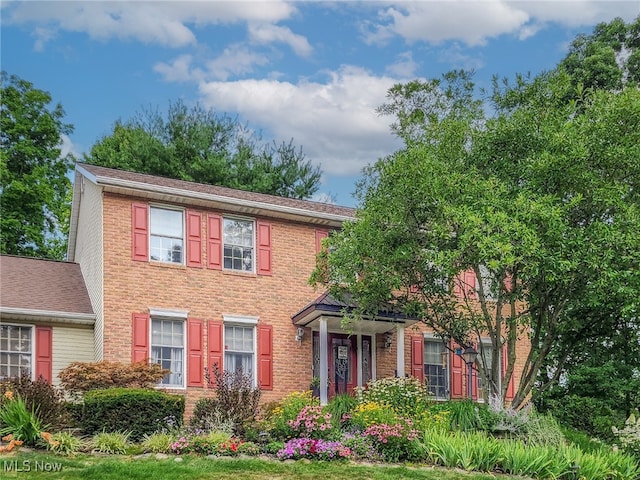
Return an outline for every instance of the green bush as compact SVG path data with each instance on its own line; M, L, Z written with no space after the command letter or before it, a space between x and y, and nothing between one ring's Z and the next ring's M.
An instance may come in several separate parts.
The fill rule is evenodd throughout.
M92 445L95 452L110 454L125 454L130 446L130 436L131 432L104 432L104 431L94 435L92 439Z
M389 377L370 381L367 385L367 389L361 393L361 398L363 402L374 402L379 404L388 405L397 414L404 417L413 418L418 414L427 409L432 402L429 395L427 386L414 377Z
M49 442L47 442L47 448L55 454L65 456L72 456L79 452L83 447L83 440L69 432L55 432L51 437Z
M175 439L174 435L166 432L158 432L150 435L145 435L141 445L144 452L155 453L168 453L170 449L171 444Z
M319 405L319 400L311 395L311 391L293 392L282 399L279 402L268 405L265 409L264 414L265 425L268 429L272 438L279 440L287 440L295 436L295 430L287 423L295 421L302 409L308 406L315 406Z
M33 406L29 411L22 398L18 395L7 395L7 397L0 407L0 437L4 437L8 435L12 435L14 440L21 441L27 445L34 446L40 438L40 434L44 429L38 417L38 409Z
M89 435L104 431L109 432L119 432L128 431L133 441L141 440L145 435L153 433L158 429L158 425L164 423L166 418L175 418L179 424L184 414L184 397L176 395L171 395L155 390L117 388L102 390L95 390L86 393L84 399L84 408L82 422L82 430Z
M625 418L621 417L618 412L614 412L606 402L602 400L589 397L580 397L576 395L570 395L560 399L549 400L547 403L547 411L553 414L560 424L586 433L591 436L610 442L614 441L614 437L612 427L616 426L620 427L624 424Z
M59 429L68 426L70 418L65 407L64 397L61 391L50 384L40 376L37 380L32 380L30 374L23 372L20 376L9 378L0 382L0 406L2 405L5 392L11 392L15 396L20 396L25 403L28 410L37 412L37 418L43 425L47 425L53 429Z

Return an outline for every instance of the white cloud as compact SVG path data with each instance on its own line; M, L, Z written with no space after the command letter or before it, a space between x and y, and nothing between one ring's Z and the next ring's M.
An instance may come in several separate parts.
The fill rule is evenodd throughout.
M158 62L153 68L156 72L161 74L166 82L186 82L201 79L205 76L200 69L191 67L192 61L192 55L185 54L177 57L170 63Z
M441 50L438 55L439 61L451 66L456 69L473 70L477 70L483 67L484 65L482 58L472 56L466 53L459 43L455 42L450 46Z
M395 77L407 79L415 77L415 73L419 66L418 62L415 62L411 51L407 51L398 55L398 60L394 63L386 67L387 73Z
M74 156L75 158L79 159L82 157L82 153L79 148L75 145L73 143L69 136L65 134L61 134L61 142L60 146L61 152L60 156L65 157L70 154Z
M386 91L399 80L388 77L376 77L361 68L345 66L338 71L328 73L328 81L324 83L302 80L296 84L269 79L201 83L200 88L203 104L217 111L235 111L253 127L268 127L270 136L278 140L294 139L295 144L300 145L308 158L321 165L325 173L341 175L357 174L366 165L399 149L400 143L389 131L390 118L377 116L375 109L385 101Z
M268 63L268 58L258 53L252 51L244 45L236 44L225 48L221 55L207 63L208 72L213 78L221 80L226 80L232 75L245 75L251 73L255 65L264 65Z
M249 25L249 31L250 39L255 42L261 44L268 44L278 42L289 45L296 54L303 57L307 57L311 55L313 50L305 37L293 33L289 28L278 26L271 24L261 24L259 25Z
M370 44L386 43L396 36L402 37L409 43L420 41L438 44L445 41L456 40L471 46L484 45L488 39L505 34L512 34L521 39L525 39L533 35L550 22L572 27L591 25L598 22L607 21L619 16L629 22L638 15L638 3L631 1L574 0L549 1L463 0L434 1L410 2L402 1L380 7L377 23L371 23L366 26L365 41Z
M197 43L195 34L188 25L201 26L215 24L243 22L276 22L287 18L295 12L295 7L282 0L239 2L232 1L224 2L177 2L173 1L157 2L134 1L122 2L109 1L105 2L87 1L52 2L46 1L22 2L11 3L3 9L4 20L9 24L36 24L39 28L33 31L36 36L36 48L41 48L52 36L56 32L62 30L85 33L94 39L105 41L114 38L125 40L134 40L171 47L181 47Z

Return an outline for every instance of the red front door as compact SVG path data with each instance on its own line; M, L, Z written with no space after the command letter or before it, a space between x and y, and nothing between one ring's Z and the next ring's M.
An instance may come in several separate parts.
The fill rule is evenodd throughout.
M353 394L357 381L357 373L355 369L357 364L357 357L355 337L351 337L341 334L329 334L330 345L329 356L329 396L333 397L338 394L345 393Z

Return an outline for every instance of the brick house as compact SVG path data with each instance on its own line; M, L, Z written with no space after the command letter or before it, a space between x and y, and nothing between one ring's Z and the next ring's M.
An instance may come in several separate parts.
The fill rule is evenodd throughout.
M151 359L172 371L162 381L160 387L187 396L187 413L199 398L209 394L203 371L216 363L228 370L243 369L261 389L263 401L274 401L293 391L307 390L313 377L319 377L321 402L325 402L333 395L365 384L371 379L397 375L413 375L427 380L436 398L466 398L466 367L454 348L445 345L416 321L391 312L380 312L374 322L368 318L345 330L342 324L342 310L349 307L307 284L324 237L355 215L353 208L279 197L81 164L76 166L68 249L68 265L80 270L89 299L92 324L93 359L115 361ZM473 396L481 399L481 384L473 375Z

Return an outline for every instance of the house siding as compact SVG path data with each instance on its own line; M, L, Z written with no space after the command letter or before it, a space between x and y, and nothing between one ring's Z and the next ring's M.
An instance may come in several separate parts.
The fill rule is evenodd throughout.
M58 373L72 362L92 362L94 358L94 337L93 330L90 328L59 326L53 326L53 349L52 382L55 385L59 385L60 381Z
M149 308L188 310L188 318L202 319L205 323L204 334L204 350L208 348L206 322L223 320L223 315L258 317L258 325L269 325L273 327L273 390L263 391L263 401L277 400L292 391L307 389L311 378L311 336L307 334L301 344L295 341L296 330L290 316L315 298L318 294L308 283L309 276L315 265L315 228L311 225L266 218L255 218L256 222L265 221L271 225L271 275L248 274L154 262L133 262L131 255L131 203L144 200L106 193L103 197L104 213L104 321L108 328L104 329L104 359L111 361L131 361L132 314L149 312ZM206 394L206 387L189 387L187 398L187 412L191 409L196 400ZM204 219L209 214L224 214L224 212L189 208L191 212L201 213ZM207 248L202 244L203 266L208 264ZM202 238L207 238L207 222L201 222Z
M103 219L102 200L102 192L100 188L91 182L85 180L82 184L84 189L80 195L80 201L75 252L75 256L72 260L80 264L87 289L96 318L94 328L94 360L98 361L104 358L103 345L104 319L103 314L103 278L104 274L103 263Z

